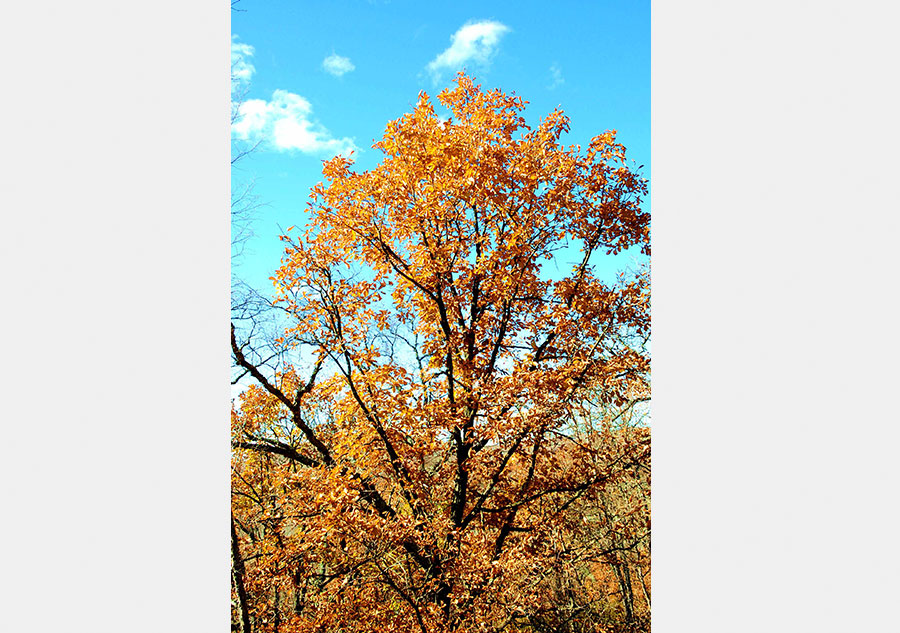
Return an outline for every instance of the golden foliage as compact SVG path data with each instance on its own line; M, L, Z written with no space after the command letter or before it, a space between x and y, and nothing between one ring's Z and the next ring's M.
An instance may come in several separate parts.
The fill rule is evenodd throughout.
M312 378L301 378L292 365L267 378L232 339L236 362L260 383L245 391L233 416L233 508L253 625L257 631L390 631L609 630L619 622L638 627L650 601L630 594L639 574L643 588L649 581L649 434L624 423L649 396L649 286L646 271L605 284L595 273L596 258L634 247L649 255L649 216L640 206L647 182L627 167L624 150L611 131L594 137L586 149L560 143L570 124L562 111L553 111L533 130L524 123L522 98L482 89L462 73L454 86L437 97L452 115L442 120L424 92L412 112L390 123L376 146L385 156L376 168L358 174L349 158L337 157L323 165L326 180L311 191L308 223L301 237L283 237L288 248L274 279L291 322L280 342L317 362ZM556 280L542 268L548 261L576 253L576 264Z

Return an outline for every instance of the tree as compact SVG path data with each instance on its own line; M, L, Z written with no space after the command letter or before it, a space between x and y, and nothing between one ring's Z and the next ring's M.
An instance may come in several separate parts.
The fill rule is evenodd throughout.
M231 222L231 257L233 266L244 254L244 246L252 236L252 224L255 213L261 205L253 191L254 181L243 181L233 178L232 182L230 212ZM251 627L249 619L249 601L245 587L243 557L241 553L233 515L231 525L232 590L234 609L233 620L241 633L249 633ZM268 312L266 302L255 290L233 275L231 290L231 309L233 321L249 320L253 322L261 321L263 316ZM232 47L231 88L231 103L230 122L232 126L241 118L241 106L247 94L249 75L240 69L240 60ZM232 176L235 176L235 165L250 155L259 145L250 145L231 136L231 158ZM240 0L231 0L232 11L241 11L235 7Z
M536 619L569 608L547 602L548 593L565 573L599 554L574 544L573 509L600 497L648 462L649 436L615 431L613 418L649 397L649 287L646 269L607 284L596 275L597 259L634 246L649 255L649 216L640 206L647 184L628 164L613 131L596 136L585 149L560 144L570 122L559 109L532 129L524 123L522 98L480 88L462 73L454 86L437 97L452 115L441 119L424 92L412 112L391 123L376 146L385 156L376 168L358 174L347 157L336 157L323 165L325 179L311 191L308 223L301 237L285 236L285 257L273 279L291 323L279 342L297 360L267 372L248 335L232 325L231 345L236 368L254 379L232 414L233 510L256 631L497 631L536 626ZM542 265L567 254L577 257L570 271L553 280Z

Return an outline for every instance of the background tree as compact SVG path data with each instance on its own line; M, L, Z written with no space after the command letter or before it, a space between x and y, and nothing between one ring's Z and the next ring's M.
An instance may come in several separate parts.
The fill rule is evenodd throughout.
M291 322L278 343L298 361L267 370L251 338L232 326L232 349L237 369L255 380L233 413L233 511L255 629L275 631L489 631L536 628L553 621L559 630L604 630L578 615L587 609L550 599L550 591L606 553L611 556L637 537L613 517L631 511L611 501L649 460L649 436L617 428L615 418L648 397L649 286L646 270L606 283L595 272L598 259L634 246L649 255L649 215L640 208L647 182L629 168L612 131L596 136L585 149L560 143L569 119L554 110L533 129L525 124L522 98L480 88L464 75L438 97L452 115L441 119L423 92L413 112L389 124L378 147L385 157L375 169L357 174L347 157L325 162L325 179L311 191L309 224L300 238L285 237L285 258L274 279ZM585 549L585 531L573 526L604 500L604 535L622 532ZM575 253L572 269L554 279L542 267L554 258ZM621 590L627 626L638 626L632 594ZM606 560L631 574L636 563Z
M247 178L237 166L255 151L259 144L250 144L231 136L231 201L230 205L232 278L231 291L231 304L232 322L245 323L257 346L268 337L258 335L259 331L272 321L272 306L270 301L235 274L234 269L244 256L246 243L253 236L252 225L262 204L254 191L254 182L252 178ZM246 590L244 561L235 525L235 520L232 514L231 523L232 600L232 616L233 628L249 633L251 628L248 596ZM252 67L248 68L244 56L236 52L232 42L231 91L230 124L234 125L241 118L241 107L247 95ZM267 359L259 358L255 361L262 366L279 355L273 353ZM231 11L242 11L237 6L240 0L231 0Z

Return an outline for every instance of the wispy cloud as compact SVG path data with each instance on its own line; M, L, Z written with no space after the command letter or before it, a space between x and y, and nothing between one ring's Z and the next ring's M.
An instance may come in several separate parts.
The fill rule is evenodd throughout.
M322 63L323 69L330 74L339 77L355 69L354 65L349 58L340 56L341 55L333 54L324 59Z
M461 69L470 62L482 68L486 68L495 54L501 38L510 28L497 21L487 21L469 22L464 25L451 36L451 45L428 64L427 69L430 73L435 83L439 82L444 71L456 71Z
M336 138L312 116L313 112L311 104L301 96L284 90L275 90L271 100L254 99L246 100L240 105L238 118L232 126L232 135L241 140L260 143L264 146L277 151L298 151L308 154L326 156L345 154L357 149L352 138Z
M550 84L546 87L551 90L565 83L565 79L563 78L561 69L558 64L554 63L550 67L549 71L550 73Z
M232 35L231 50L231 72L232 92L248 83L255 72L255 68L249 60L253 56L255 51L253 46L237 41L237 35Z

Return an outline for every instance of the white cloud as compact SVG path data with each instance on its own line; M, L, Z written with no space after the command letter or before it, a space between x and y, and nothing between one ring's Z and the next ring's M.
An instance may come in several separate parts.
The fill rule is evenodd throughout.
M495 53L501 37L511 29L498 21L490 21L468 22L451 36L451 45L428 64L427 68L435 82L439 81L441 74L444 70L455 71L462 69L465 64L471 62L483 68L487 66Z
M253 142L261 142L268 147L277 151L287 151L294 150L309 154L333 156L339 154L346 154L357 149L351 138L334 138L326 128L312 118L312 105L300 95L281 90L276 90L269 101L258 99L250 99L243 102L240 106L237 119L232 126L232 135L241 140Z
M233 34L231 46L231 69L232 91L233 93L237 87L247 84L255 72L255 68L249 60L253 55L255 51L253 47L247 44L236 41L237 36Z
M339 77L348 72L354 71L355 67L349 58L340 56L336 54L333 54L323 59L322 66L325 71L335 76Z
M551 83L547 87L551 90L565 83L565 79L563 78L561 68L555 63L550 66L550 73Z

